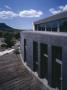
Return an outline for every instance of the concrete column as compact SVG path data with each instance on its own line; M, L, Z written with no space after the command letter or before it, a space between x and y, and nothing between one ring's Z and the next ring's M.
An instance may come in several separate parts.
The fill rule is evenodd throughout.
M60 32L60 26L58 21L57 26L57 32Z
M45 31L47 31L46 26L45 24Z
M49 85L51 85L52 79L52 54L51 51L52 53L51 47L50 43L49 45L48 43L48 81Z
M35 31L35 26L32 22L33 31Z

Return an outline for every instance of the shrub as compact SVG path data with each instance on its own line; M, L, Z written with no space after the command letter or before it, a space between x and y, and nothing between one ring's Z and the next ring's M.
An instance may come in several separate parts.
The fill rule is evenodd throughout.
M1 46L2 48L6 48L7 47L6 44L2 44Z

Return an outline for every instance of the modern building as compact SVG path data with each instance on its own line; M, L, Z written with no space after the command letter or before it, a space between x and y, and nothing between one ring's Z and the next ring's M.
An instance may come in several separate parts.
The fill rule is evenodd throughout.
M67 32L67 12L64 12L53 16L47 17L49 18L44 19L34 22L34 30L39 31L48 31L61 32Z
M24 61L28 63L27 64L33 71L38 73L39 77L43 79L46 78L48 80L48 84L52 87L54 88L58 88L60 90L67 90L67 54L66 56L67 52L67 32L66 34L67 30L67 12L63 12L63 13L58 14L50 17L46 19L41 20L34 22L34 26L35 30L31 31L22 31L21 34L21 51Z

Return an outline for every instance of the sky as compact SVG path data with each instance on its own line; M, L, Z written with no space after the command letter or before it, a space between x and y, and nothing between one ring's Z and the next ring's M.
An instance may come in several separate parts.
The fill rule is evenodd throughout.
M27 30L32 29L33 22L38 20L41 19L48 17L52 15L54 15L58 13L60 13L66 11L67 11L67 0L0 0L0 23L5 23L10 26L18 29L25 29Z

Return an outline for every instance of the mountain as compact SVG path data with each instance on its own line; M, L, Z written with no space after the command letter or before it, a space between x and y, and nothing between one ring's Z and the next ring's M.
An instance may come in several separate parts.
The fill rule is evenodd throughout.
M15 31L20 32L21 30L13 28L4 23L0 23L0 31L12 31L10 32Z
M0 23L0 30L11 30L14 29L4 23Z

